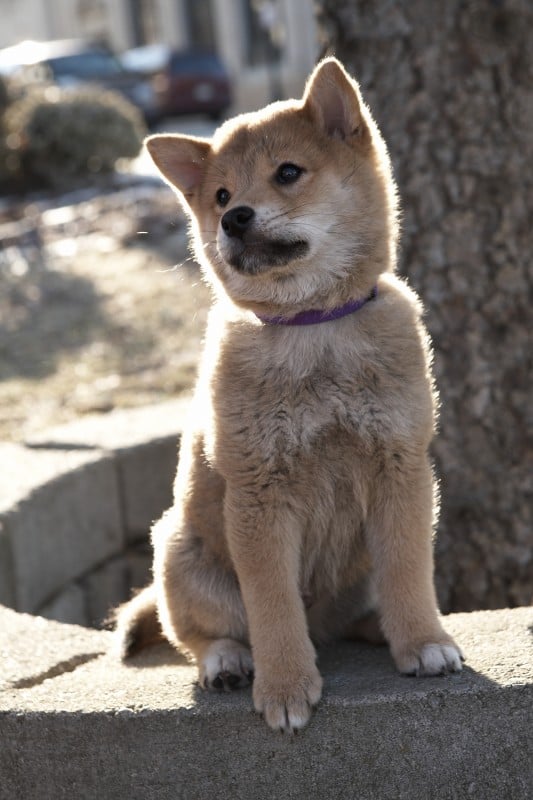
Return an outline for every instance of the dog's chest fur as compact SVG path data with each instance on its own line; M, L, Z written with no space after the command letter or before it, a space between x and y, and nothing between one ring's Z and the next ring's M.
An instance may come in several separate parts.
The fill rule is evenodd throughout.
M348 318L335 331L325 323L312 329L260 329L240 338L242 333L230 330L221 345L220 359L211 386L216 428L214 455L218 468L225 472L224 462L232 462L227 474L234 478L234 468L247 466L250 481L258 470L264 478L280 476L294 481L310 479L309 471L312 466L327 460L333 476L341 477L348 467L353 470L353 460L368 461L412 435L415 424L416 404L413 400L413 389L405 375L395 374L394 354L379 351L379 343L372 343L364 330L357 339L357 325Z

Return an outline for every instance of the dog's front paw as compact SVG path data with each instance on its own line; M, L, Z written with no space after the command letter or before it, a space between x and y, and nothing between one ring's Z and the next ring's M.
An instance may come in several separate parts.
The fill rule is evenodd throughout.
M419 645L403 647L393 652L395 662L399 671L407 675L424 676L432 676L461 671L464 658L462 652L452 639L448 637L442 642L429 642Z
M204 653L199 663L199 684L205 689L219 691L229 691L247 686L253 681L253 662L249 648L232 639L220 639L212 642Z
M253 693L255 707L258 712L262 713L268 725L274 729L292 733L304 727L309 720L313 707L320 700L322 688L322 679L318 670L314 664L307 670L302 670L295 680L281 679L264 679L256 676Z

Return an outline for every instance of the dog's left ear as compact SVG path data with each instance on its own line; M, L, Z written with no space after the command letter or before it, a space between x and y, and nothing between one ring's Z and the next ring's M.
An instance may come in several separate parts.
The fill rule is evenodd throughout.
M324 60L318 64L307 83L303 98L303 108L324 130L329 136L344 139L361 134L365 128L365 123L361 109L362 103L356 82L350 78L341 64L337 59L332 57Z

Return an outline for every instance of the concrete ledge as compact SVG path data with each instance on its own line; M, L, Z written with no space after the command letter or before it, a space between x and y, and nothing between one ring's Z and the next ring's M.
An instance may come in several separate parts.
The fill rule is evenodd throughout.
M308 728L294 739L271 732L253 711L250 690L221 696L202 693L196 685L196 670L168 646L153 647L124 666L110 655L111 633L46 620L0 606L0 800L110 799L203 800L209 798L367 800L463 800L526 800L533 796L532 750L533 608L451 615L445 624L464 649L468 660L463 674L420 680L399 677L385 648L342 643L320 653L320 667L325 679L324 697ZM144 583L150 554L141 550L151 521L170 503L178 435L185 421L185 402L86 419L55 430L25 445L0 445L0 460L5 467L0 485L0 601L12 608L88 624L125 596L129 586Z
M320 666L325 679L324 697L308 728L293 739L271 732L253 711L250 690L217 696L201 692L195 685L195 670L169 648L160 645L122 666L107 653L111 633L71 627L0 609L3 688L0 692L0 799L106 798L190 800L209 798L304 800L311 798L379 800L420 799L528 800L533 794L532 680L533 666L531 642L532 608L450 615L445 622L468 654L464 673L441 678L411 679L397 675L386 648L342 643L320 654Z

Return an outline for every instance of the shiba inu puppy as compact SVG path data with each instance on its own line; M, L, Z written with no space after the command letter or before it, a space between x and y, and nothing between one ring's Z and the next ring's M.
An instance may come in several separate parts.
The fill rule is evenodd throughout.
M201 687L223 691L253 683L254 704L272 728L292 731L305 725L321 695L322 680L316 665L314 644L342 636L387 641L398 669L405 674L432 675L461 669L462 653L440 625L433 580L432 529L436 514L434 480L427 450L434 431L436 404L430 368L430 348L416 295L394 275L398 232L396 192L386 147L356 85L336 59L326 59L313 71L301 101L282 101L225 123L210 140L177 135L154 135L146 141L151 156L189 214L196 255L215 294L189 427L183 438L173 505L153 527L154 583L119 611L117 629L124 655L162 635L197 661Z

